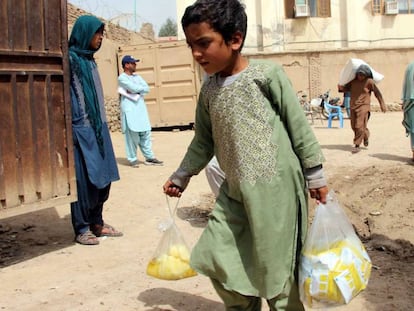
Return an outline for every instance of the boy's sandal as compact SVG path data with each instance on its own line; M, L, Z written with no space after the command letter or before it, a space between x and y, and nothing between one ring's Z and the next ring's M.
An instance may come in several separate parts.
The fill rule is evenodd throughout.
M123 233L115 229L115 228L108 224L104 224L103 226L101 225L91 225L91 229L94 234L98 237L104 236L109 237L119 237L123 236Z
M75 239L76 242L83 245L98 245L99 243L99 241L97 237L89 230L85 232L77 235Z
M366 139L364 141L364 146L367 147L368 147L369 143L369 141L370 140Z

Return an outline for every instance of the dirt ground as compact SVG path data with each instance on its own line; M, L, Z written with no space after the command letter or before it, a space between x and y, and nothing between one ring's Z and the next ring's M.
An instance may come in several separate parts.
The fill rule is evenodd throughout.
M70 219L70 207L66 205L23 213L18 209L0 211L0 310L66 310L212 311L223 310L223 305L206 277L198 276L177 281L164 281L148 277L145 272L148 261L153 254L161 236L157 226L168 217L167 201L161 190L164 182L178 165L193 135L191 130L179 131L158 131L153 133L153 146L157 157L165 162L164 167L151 167L142 165L138 168L129 167L125 158L123 136L119 133L113 133L113 141L119 165L121 181L113 183L110 197L104 209L105 220L124 232L124 238L102 238L100 246L82 246L74 243ZM326 156L325 170L331 189L335 191L340 202L365 244L374 266L368 288L347 305L334 310L370 311L413 310L414 300L414 192L412 188L414 177L414 166L410 160L409 139L405 137L401 124L402 112L374 113L370 121L371 136L369 148L355 155L351 154L352 133L347 119L343 129L335 128L328 129L325 121L315 120L313 127ZM194 177L178 204L177 224L185 237L187 244L194 245L202 231L213 200L203 171L199 176ZM178 202L170 198L169 202L172 207ZM314 212L314 203L310 202L310 210Z

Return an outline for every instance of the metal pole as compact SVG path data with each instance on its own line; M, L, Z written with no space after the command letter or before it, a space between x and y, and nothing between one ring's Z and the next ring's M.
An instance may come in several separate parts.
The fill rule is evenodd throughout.
M263 51L264 49L263 36L262 14L262 5L261 0L256 0L255 3L256 23L256 30L257 50L259 51Z
M137 32L137 22L136 13L137 15L136 11L137 7L136 2L136 0L134 0L134 24L135 32Z

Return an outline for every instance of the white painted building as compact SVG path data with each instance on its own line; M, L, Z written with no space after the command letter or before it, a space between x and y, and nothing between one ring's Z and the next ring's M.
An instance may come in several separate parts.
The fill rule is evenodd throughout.
M269 52L306 51L330 49L359 48L383 48L412 46L414 42L414 33L412 29L414 21L414 0L398 0L394 1L382 0L241 0L245 4L248 17L248 31L244 49L245 53ZM176 0L178 29L178 39L185 39L180 22L186 6L193 4L194 0Z

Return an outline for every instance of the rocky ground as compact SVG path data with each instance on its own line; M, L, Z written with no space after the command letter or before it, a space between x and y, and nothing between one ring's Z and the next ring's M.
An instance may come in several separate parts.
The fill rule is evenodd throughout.
M125 158L123 136L119 133L112 134L122 180L113 184L110 198L105 207L104 213L106 221L124 231L124 237L102 239L99 246L88 247L74 244L70 221L70 208L66 205L23 213L21 209L0 210L0 310L83 310L202 311L223 310L223 306L208 280L202 275L178 281L162 281L145 275L146 266L154 251L161 235L156 227L168 217L166 197L162 193L162 185L179 163L193 134L191 130L181 131L157 131L153 133L153 144L157 157L165 161L164 167L151 167L142 165L136 169L129 167ZM414 235L413 231L414 211L414 192L412 188L414 177L414 166L410 159L409 140L405 137L401 122L401 112L374 113L370 121L372 135L369 148L357 154L351 154L352 133L347 119L343 129L326 127L326 121L315 120L313 127L326 156L325 170L330 188L334 190L341 204L364 243L373 263L372 275L367 289L347 305L336 309L358 311L388 310L408 311L414 308ZM178 204L177 223L189 246L194 245L204 226L214 201L205 177L203 172L194 178ZM315 207L311 201L310 211L312 215ZM169 203L173 206L177 203L170 198Z

